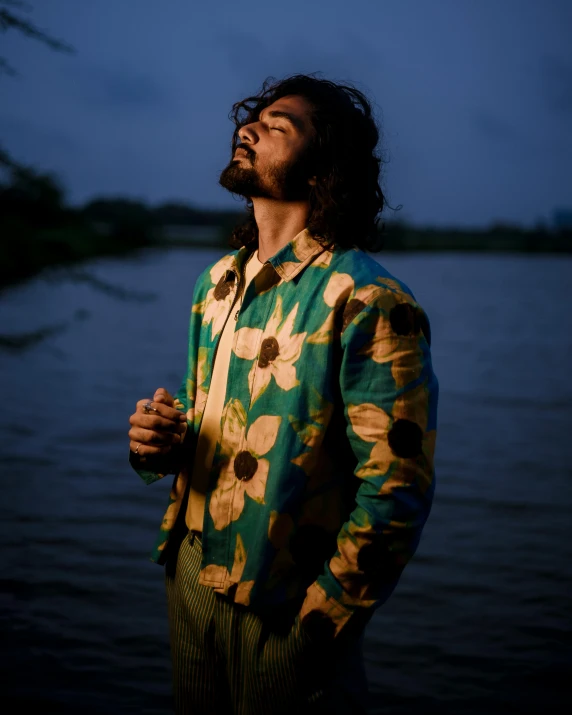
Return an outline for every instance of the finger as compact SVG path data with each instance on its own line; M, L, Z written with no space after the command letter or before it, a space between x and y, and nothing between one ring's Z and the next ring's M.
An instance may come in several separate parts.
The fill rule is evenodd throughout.
M145 429L152 430L159 432L173 433L177 433L181 434L185 432L187 427L186 421L172 420L152 413L148 415L137 412L130 416L129 421L131 425Z
M168 454L171 450L171 446L156 446L146 445L137 441L130 440L130 451L140 458L144 459L148 457Z
M186 415L179 410L176 409L163 404L163 403L152 400L141 400L136 405L136 412L151 415L159 415L176 422L182 422L186 421Z
M180 444L183 438L183 434L175 433L159 432L134 426L128 432L129 439L148 445L156 446Z
M178 410L174 408L157 401L144 399L137 402L136 405L136 412L140 413L144 415L147 414L144 408L144 406L150 402L153 409L148 414L161 416L169 420L176 422L186 422L186 415Z
M165 388L158 388L154 395L153 400L169 406L173 408L179 414L179 418L182 422L186 422L186 417L185 412L181 413L181 411L175 407L175 400ZM172 419L177 419L176 414ZM180 400L178 405L181 405Z
M143 415L136 413L130 416L129 422L132 427L140 429L144 431L154 432L167 437L170 435L178 435L182 438L185 434L187 430L187 424L171 421L160 417Z
M155 392L153 399L155 401L160 402L169 406L172 407L174 406L174 398L170 394L165 388L158 388Z

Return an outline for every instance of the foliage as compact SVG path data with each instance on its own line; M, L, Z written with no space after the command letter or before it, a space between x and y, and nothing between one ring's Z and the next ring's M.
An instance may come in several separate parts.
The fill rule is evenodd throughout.
M150 244L152 240L150 213L146 206L124 199L118 199L98 207L97 202L91 202L85 210L72 208L66 205L64 190L57 177L49 173L43 173L17 162L4 150L0 149L0 167L7 178L0 183L0 233L3 239L0 249L0 286L16 282L35 274L44 267L81 261L94 256L125 252ZM103 216L112 217L109 231L102 235L90 219L90 211L103 211Z
M16 167L12 169L12 175L10 183L0 188L0 216L24 222L35 228L49 228L61 223L61 219L64 212L64 196L63 189L54 175L39 173L28 167Z
M32 10L30 5L20 0L0 0L0 4L5 7L0 9L0 32L4 33L10 30L14 30L29 38L42 42L52 49L56 51L71 53L75 52L74 48L70 45L60 40L55 38L46 32L40 29L30 21L20 14L16 14L13 10L5 8L15 8L21 11L28 12ZM8 61L5 57L0 57L0 74L4 74L14 76L18 74L16 70Z

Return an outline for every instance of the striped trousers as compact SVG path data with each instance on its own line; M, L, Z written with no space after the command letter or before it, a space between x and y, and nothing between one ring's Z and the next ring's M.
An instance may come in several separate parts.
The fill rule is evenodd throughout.
M362 651L363 631L339 648L315 643L300 624L297 616L301 603L280 605L257 611L232 601L198 582L202 551L200 535L191 531L183 539L174 569L166 567L166 583L173 676L175 711L178 715L271 715L299 713L310 715L366 715L368 694Z

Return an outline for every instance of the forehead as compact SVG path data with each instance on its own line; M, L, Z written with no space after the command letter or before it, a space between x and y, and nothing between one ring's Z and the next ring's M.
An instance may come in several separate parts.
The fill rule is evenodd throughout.
M289 114L296 118L303 126L307 130L311 130L311 116L312 106L304 97L297 95L288 95L277 100L263 109L260 113L259 118L263 118L267 115L272 116L271 112L284 112Z

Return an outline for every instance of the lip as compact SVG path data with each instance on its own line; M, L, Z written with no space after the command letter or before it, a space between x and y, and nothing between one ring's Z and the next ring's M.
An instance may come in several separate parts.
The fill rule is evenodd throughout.
M245 149L242 149L240 148L235 151L235 158L246 157L248 157L248 154Z

